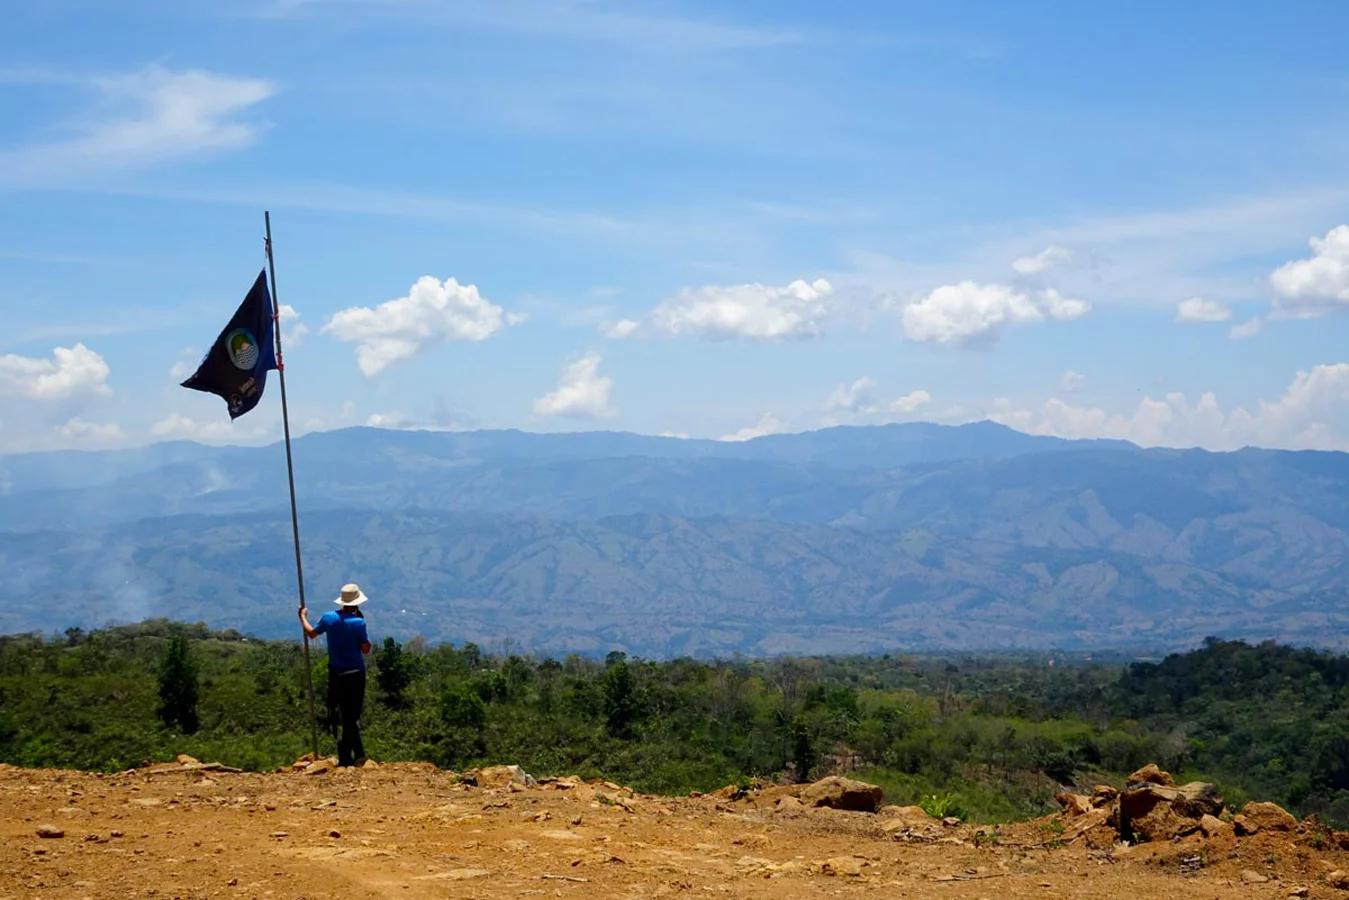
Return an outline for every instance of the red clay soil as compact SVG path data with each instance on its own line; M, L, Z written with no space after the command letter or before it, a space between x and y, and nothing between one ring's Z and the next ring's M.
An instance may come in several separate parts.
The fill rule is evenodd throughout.
M1072 818L1053 818L1001 828L939 827L923 838L888 835L876 814L778 807L752 798L657 798L591 785L490 788L460 785L452 775L421 764L316 773L244 774L167 766L114 775L0 768L0 898L344 898L585 898L712 897L791 898L846 896L969 898L1277 898L1292 896L1349 898L1326 877L1335 870L1349 871L1349 853L1339 848L1332 833L1316 828L1123 847L1104 826L1075 834Z

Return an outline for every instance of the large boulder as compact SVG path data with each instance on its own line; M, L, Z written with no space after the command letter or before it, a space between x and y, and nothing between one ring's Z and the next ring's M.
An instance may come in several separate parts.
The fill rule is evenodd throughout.
M883 791L879 786L836 776L832 776L820 780L808 786L802 791L800 799L806 806L831 808L841 810L868 812L875 812L879 807Z
M1298 825L1298 820L1291 814L1272 802L1250 802L1241 810L1241 815L1246 823L1256 826L1252 831L1262 829L1281 831L1291 831Z
M1122 833L1129 834L1142 841L1160 841L1191 834L1201 829L1201 821L1205 815L1215 816L1222 812L1222 799L1216 788L1208 783L1194 782L1179 787L1144 781L1131 783L1119 797L1117 825Z
M941 823L926 813L920 806L885 806L879 812L882 830L892 838L910 834L925 835L933 834L941 830Z

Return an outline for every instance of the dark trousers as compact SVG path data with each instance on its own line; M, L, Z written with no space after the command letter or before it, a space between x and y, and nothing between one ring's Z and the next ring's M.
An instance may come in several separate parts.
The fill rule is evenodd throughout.
M342 730L338 741L339 766L351 766L365 757L360 731L360 720L363 710L366 680L366 672L362 670L340 673L329 669L329 691L328 689L330 714Z

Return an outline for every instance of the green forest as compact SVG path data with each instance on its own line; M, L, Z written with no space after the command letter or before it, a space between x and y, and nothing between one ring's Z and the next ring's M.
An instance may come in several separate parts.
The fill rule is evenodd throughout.
M1251 799L1265 799L1349 827L1349 657L1267 643L1257 645L1209 638L1198 649L1151 662L1102 661L1077 656L908 656L653 661L623 656L538 658L513 651L387 639L373 652L364 724L366 749L378 761L425 760L455 771L483 764L518 763L537 775L602 776L647 792L676 794L759 780L803 780L843 773L884 786L887 802L935 806L977 822L1009 821L1049 812L1055 792L1113 781L1152 761L1182 778L1214 781L1234 808ZM0 637L0 763L116 771L185 754L246 769L265 770L287 765L309 750L310 732L302 646L159 620L90 632ZM320 642L312 658L324 754L334 752L324 710L325 660Z

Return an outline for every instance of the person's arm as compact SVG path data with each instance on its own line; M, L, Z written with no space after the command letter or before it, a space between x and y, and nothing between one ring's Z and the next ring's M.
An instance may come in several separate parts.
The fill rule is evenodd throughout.
M372 643L369 641L366 624L362 618L361 623L362 640L361 649L363 655L369 655L372 650Z
M307 618L307 611L305 607L300 607L298 611L300 620L305 636L310 639L316 638L322 632L312 627Z

